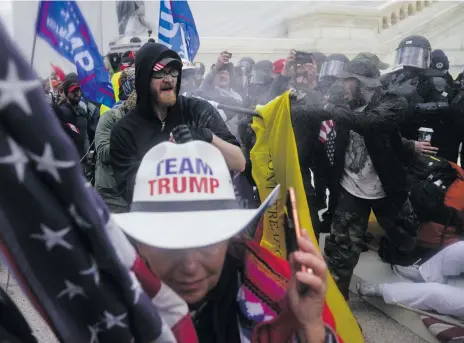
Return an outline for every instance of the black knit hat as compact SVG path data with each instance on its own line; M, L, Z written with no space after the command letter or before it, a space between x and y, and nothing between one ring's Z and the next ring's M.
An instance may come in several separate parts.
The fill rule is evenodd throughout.
M447 56L444 52L443 50L438 49L431 52L431 67L438 70L448 70L449 68L449 61Z

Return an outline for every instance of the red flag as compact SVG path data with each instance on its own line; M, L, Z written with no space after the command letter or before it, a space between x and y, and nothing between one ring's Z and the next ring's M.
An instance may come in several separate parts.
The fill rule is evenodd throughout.
M56 74L58 78L62 81L66 80L65 79L65 74L63 70L59 67L52 64L51 65L51 66L53 70Z

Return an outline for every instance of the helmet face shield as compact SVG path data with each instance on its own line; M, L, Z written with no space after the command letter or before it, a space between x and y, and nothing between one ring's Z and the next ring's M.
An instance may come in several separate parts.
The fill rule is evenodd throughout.
M251 77L250 84L266 84L271 78L272 80L272 72L261 71L257 70L259 71L255 71Z
M336 60L331 60L329 61L325 61L322 65L319 76L319 80L321 80L325 77L337 77L338 73L343 70L345 65L345 62L340 61Z
M394 63L395 67L402 66L407 66L414 67L422 69L426 69L429 68L431 61L431 53L430 49L423 47L404 46L406 47L401 47L396 50L396 55Z

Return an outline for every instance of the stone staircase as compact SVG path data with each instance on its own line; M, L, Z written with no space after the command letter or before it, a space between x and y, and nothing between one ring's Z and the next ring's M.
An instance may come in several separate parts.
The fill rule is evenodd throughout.
M355 269L350 285L350 291L357 294L356 283L362 281L375 284L402 282L410 282L393 272L389 264L383 263L376 251L370 250L361 254L359 261ZM378 309L397 322L413 332L427 342L432 343L440 343L428 330L422 321L419 314L396 306L386 304L381 297L364 297L363 299ZM374 236L383 235L382 231L377 224L370 222L369 226L369 230ZM320 240L320 246L323 252L326 234L322 234ZM457 287L464 288L464 277L457 282ZM388 336L384 338L386 342L392 342Z

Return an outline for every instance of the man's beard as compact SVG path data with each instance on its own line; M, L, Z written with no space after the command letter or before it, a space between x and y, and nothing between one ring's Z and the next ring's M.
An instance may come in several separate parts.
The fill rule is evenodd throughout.
M79 99L73 98L75 99L68 98L69 103L74 106L78 105L80 101L80 97Z
M169 92L159 92L157 96L159 105L165 107L172 107L176 103L177 97L175 90L173 90Z
M353 99L348 102L350 108L353 110L365 105L365 101L363 96L362 95L361 88L357 86L355 94L353 94Z

